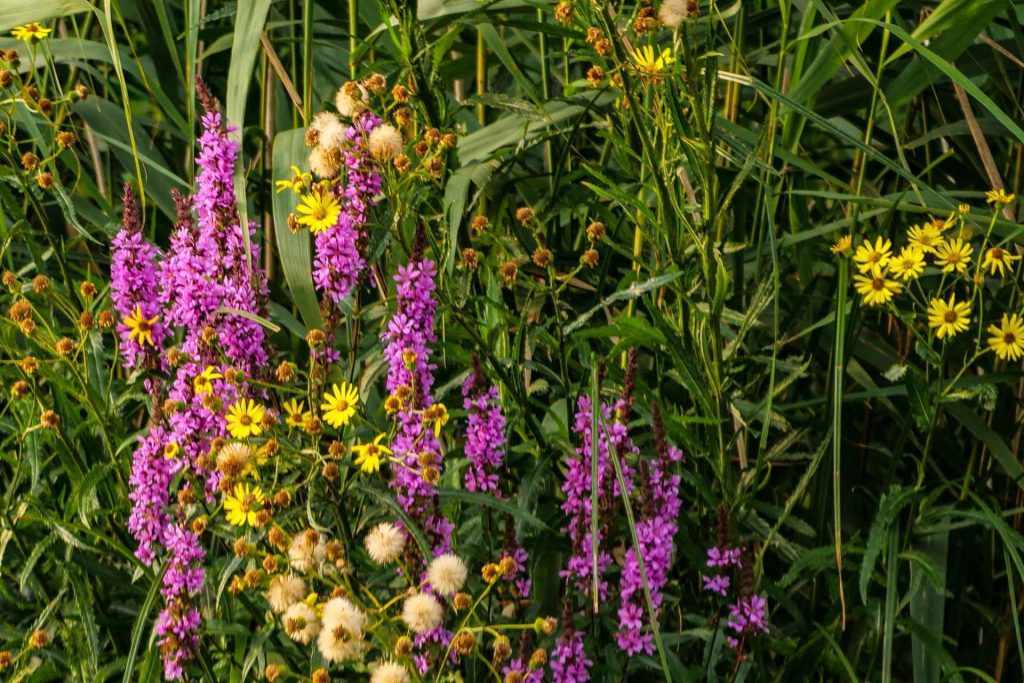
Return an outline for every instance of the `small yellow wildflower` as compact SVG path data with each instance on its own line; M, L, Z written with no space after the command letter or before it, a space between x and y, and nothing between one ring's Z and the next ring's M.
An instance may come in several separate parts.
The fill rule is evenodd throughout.
M988 340L988 345L1000 359L1018 361L1024 354L1024 322L1019 314L1004 314L998 327L994 324L988 326L987 330L992 335Z
M935 253L937 248L945 242L942 232L939 228L932 224L926 224L921 226L912 226L908 231L908 240L911 246L918 248L924 253Z
M282 406L286 414L286 418L285 422L291 427L296 427L301 428L312 416L310 412L304 410L305 406L303 401L299 401L293 398L283 403Z
M855 250L854 259L861 274L866 273L879 274L889 263L891 256L891 240L878 236L874 245L867 239Z
M159 314L148 319L142 313L141 306L137 305L131 314L123 320L129 329L129 339L135 341L141 346L154 345L152 330L159 318Z
M670 49L666 48L661 51L660 55L656 56L654 47L650 45L645 45L632 52L631 57L634 68L641 74L650 78L657 79L662 75L666 68L676 61Z
M303 195L301 201L296 210L301 216L298 220L299 224L307 226L311 233L315 235L332 226L336 223L341 211L340 204L330 192L315 188L310 194Z
M388 455L393 454L391 450L380 443L385 436L385 433L379 433L372 443L358 443L352 447L352 451L356 454L355 463L363 473L370 474L379 471L382 455Z
M299 195L306 187L307 183L312 181L311 174L302 172L297 166L293 165L290 168L292 174L292 178L285 180L280 180L274 181L277 187L276 192L280 193L284 191L289 190Z
M180 448L178 444L174 442L170 442L165 445L163 449L163 454L166 459L171 460L175 459L179 456L180 452Z
M986 201L990 204L1000 204L1004 205L1009 204L1015 201L1015 194L1007 194L1004 189L999 188L986 192Z
M217 379L222 379L223 375L213 366L208 366L201 374L194 378L193 382L194 392L196 396L200 396L213 392L212 380Z
M925 264L924 254L919 248L912 246L906 246L901 249L899 256L892 258L889 264L891 271L897 276L904 281L908 281L918 278L923 271Z
M265 413L265 408L252 400L243 398L230 406L226 419L227 423L227 428L232 437L242 439L252 436L259 436L263 430L261 423Z
M983 269L988 269L991 275L995 275L997 271L1001 277L1005 277L1007 269L1012 269L1012 264L1017 261L1020 260L1021 256L1012 254L1007 250L1001 247L993 247L986 250L982 266Z
M449 421L449 415L447 410L443 403L435 403L424 410L423 417L423 421L425 425L433 425L433 430L436 437L440 435L441 428Z
M844 254L849 251L852 246L852 235L849 234L841 236L832 246L830 251L834 254Z
M324 394L324 402L321 406L324 419L328 424L337 429L348 424L351 418L355 414L359 399L356 387L343 381L341 385L334 384L331 390Z
M11 33L14 38L26 42L30 42L34 39L41 40L47 37L53 29L44 27L37 23L33 22L14 28Z
M883 305L890 302L896 293L902 292L902 285L894 280L887 279L885 272L877 272L870 277L859 275L854 277L856 291L861 294L866 304L873 306Z
M266 499L264 494L259 486L253 486L243 483L238 483L231 494L225 498L224 507L228 523L235 526L241 526L245 525L256 526L258 514L263 507Z
M973 252L973 248L970 244L958 238L954 238L938 246L936 250L936 265L942 266L942 272L951 272L964 273L971 260L971 255Z
M970 319L970 301L956 303L955 294L951 294L948 302L937 298L932 298L928 310L928 326L937 330L936 335L940 340L948 336L952 336L967 329Z
M960 203L957 208L957 212L962 216L966 216L970 213L971 207L968 203Z

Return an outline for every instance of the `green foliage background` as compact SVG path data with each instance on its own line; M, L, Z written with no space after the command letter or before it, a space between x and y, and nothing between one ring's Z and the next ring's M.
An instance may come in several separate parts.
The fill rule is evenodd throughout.
M31 60L17 40L0 38L0 49L17 48L50 94L88 85L89 97L70 100L59 121L39 119L9 92L0 94L5 125L17 122L19 141L0 144L0 257L54 333L80 340L72 362L61 361L45 334L27 341L7 319L0 330L1 374L9 385L22 376L15 363L30 352L42 360L30 401L3 400L0 422L0 648L19 651L37 626L56 627L55 642L29 680L157 680L159 658L150 639L158 581L135 557L125 525L131 449L146 416L141 386L124 381L109 332L75 330L83 308L99 316L123 181L143 189L148 235L165 246L173 214L170 189L191 189L196 123L194 76L200 72L241 132L245 160L238 179L266 255L278 347L301 353L306 329L319 324L306 239L283 228L289 210L271 184L302 159L302 121L328 104L342 81L379 71L419 92L424 122L463 133L441 181L429 193L388 198L372 250L382 273L393 273L418 222L425 221L441 269L440 398L453 404L473 350L503 387L514 464L526 474L514 507L529 538L538 614L558 614L563 541L558 506L559 461L573 448L567 415L600 374L608 389L621 385L623 351L640 350L638 440L650 447L646 416L652 401L663 405L671 437L685 449L684 515L660 630L665 653L626 664L612 644L596 654L599 680L728 680L732 674L698 578L721 504L755 553L757 582L771 609L771 628L737 672L744 680L1022 680L1021 589L1024 574L1020 442L1022 379L1018 362L944 383L940 348L911 342L906 319L861 306L848 292L848 275L827 248L840 235L892 234L966 202L982 213L988 188L1022 191L1022 14L1009 0L704 3L682 31L673 74L655 86L627 78L628 107L605 83L594 89L585 78L595 56L579 26L628 26L639 10L633 3L577 1L577 24L559 24L544 0L349 0L166 1L3 0L0 30L39 20L56 29ZM205 681L258 678L267 643L254 605L219 598L225 583L207 587L217 616L207 620L201 669ZM58 185L44 193L21 171L20 156L32 147L44 158L57 128L75 129L81 143L48 163ZM366 361L380 353L374 332L385 310L374 304L352 314L343 351ZM488 547L473 501L458 497L457 463L443 480L467 546ZM606 224L598 268L578 267L589 221ZM1018 249L1019 225L1012 205L996 221L994 233ZM539 242L553 251L555 278L528 263ZM991 298L1020 307L1020 272ZM380 363L365 362L356 381L365 389L380 383ZM460 250L472 244L482 256L475 272L459 268ZM527 230L514 219L520 205L534 208L540 229ZM498 268L511 259L521 264L516 285L505 286ZM57 433L38 428L44 407L62 416ZM469 221L480 212L490 217L485 235L471 239ZM46 297L29 293L38 273L52 281ZM101 297L81 298L81 280L99 284ZM671 46L670 31L642 41Z

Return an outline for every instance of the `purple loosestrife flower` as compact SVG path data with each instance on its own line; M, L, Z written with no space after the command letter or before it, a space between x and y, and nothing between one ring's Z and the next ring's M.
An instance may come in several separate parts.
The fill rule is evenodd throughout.
M173 462L165 456L164 446L168 443L166 430L160 425L153 423L148 432L140 441L133 455L132 470L129 481L131 489L129 496L132 506L127 528L139 544L134 555L146 565L152 565L163 542L165 530L170 523L168 512L170 484L173 478Z
M523 683L543 683L544 677L544 673L543 669L530 669L527 662L520 658L516 658L503 668L502 672L504 680L509 680L509 674L519 674L519 679Z
M468 412L464 451L470 463L465 475L465 488L470 491L497 492L499 479L498 472L504 463L505 451L505 420L500 403L498 387L493 385L484 390L483 379L475 370L463 384L464 407Z
M345 177L335 184L333 191L342 208L335 225L315 235L313 278L317 288L336 303L344 299L358 282L367 263L359 249L360 234L368 220L368 210L376 204L383 180L372 158L365 147L366 138L382 121L368 110L357 116L345 134L348 144L344 153Z
M115 310L119 316L118 329L120 350L123 357L122 362L126 370L140 369L156 359L157 353L168 334L167 328L161 319L162 307L159 299L157 262L160 256L159 250L145 239L142 233L141 219L131 184L125 183L124 188L124 209L121 229L112 241L111 284L111 297ZM130 318L141 319L148 330L152 346L138 338L132 338L132 328L124 321Z
M400 268L394 278L397 285L397 309L382 336L389 368L387 380L388 391L395 393L400 389L409 395L395 415L398 427L390 445L398 464L394 466L391 487L395 490L398 502L423 529L432 541L434 553L439 554L449 550L453 526L440 511L438 494L432 478L424 475L428 467L440 474L441 466L441 448L434 431L424 424L421 412L433 404L432 390L434 365L430 363L430 345L437 340L433 330L436 302L433 297L436 269L435 262L419 257L418 250L409 264Z
M591 426L592 421L591 400L587 395L578 398L578 407L574 423L574 431L580 438L580 445L576 450L577 457L569 459L562 490L566 497L561 507L570 520L564 530L568 532L572 543L572 551L565 570L561 572L561 577L574 579L581 590L589 591L592 580L591 529L592 451ZM612 409L602 402L598 417L598 448L597 487L599 497L610 506L620 497L620 490L611 460L611 449L617 449L628 494L632 489L631 479L632 473L622 456L636 451L625 425L612 419ZM599 549L597 571L600 577L613 560L610 553ZM606 523L600 523L596 545L600 548L604 539ZM607 582L602 580L597 584L601 600L607 596Z
M727 642L734 648L738 648L740 644L740 636L744 639L755 636L759 633L768 631L767 620L767 604L764 598L756 594L740 597L731 607L727 625L738 637L728 637Z
M191 355L199 354L204 327L211 326L217 330L217 340L225 356L234 366L250 375L266 365L265 335L261 324L232 310L260 316L267 296L266 278L259 266L259 248L252 240L254 231L247 225L251 249L247 260L244 236L239 221L233 186L233 171L237 161L238 145L229 135L236 129L224 126L216 102L200 81L197 86L206 111L202 118L203 133L199 138L197 189L192 201L197 220L193 226L189 208L177 197L179 220L172 241L172 255L165 263L161 273L164 286L164 297L169 307L168 320L186 330L182 350Z
M673 540L677 530L676 520L681 506L679 494L680 475L671 473L674 466L683 459L679 449L666 443L663 426L657 406L653 406L652 413L658 456L644 469L647 475L642 487L644 498L642 511L636 524L637 545L642 558L652 605L656 612L660 606L663 598L662 590L667 580L672 558ZM653 634L643 632L642 618L646 608L643 590L643 580L635 547L629 547L625 556L620 582L621 604L618 613L620 624L616 637L619 647L630 655L642 652L653 654Z
M587 658L584 646L583 633L571 628L561 637L552 653L550 665L553 683L587 683L590 679L590 668L593 662Z
M165 607L157 617L156 630L163 659L165 679L173 680L182 679L185 664L193 657L198 648L198 639L200 616L192 601L196 594L201 590L204 579L202 563L206 555L195 533L172 524L166 529L165 542L170 562L164 574L161 592L165 600Z

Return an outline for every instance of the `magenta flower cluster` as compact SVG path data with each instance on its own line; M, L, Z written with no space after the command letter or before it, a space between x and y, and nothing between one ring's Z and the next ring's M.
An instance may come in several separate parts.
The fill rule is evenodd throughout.
M672 473L674 466L682 460L682 451L659 438L658 455L649 466L649 474L641 488L647 498L641 502L642 512L636 524L637 543L643 563L652 605L656 613L663 599L663 590L671 565L674 539L677 529L677 519L681 506L679 493L680 475ZM654 649L652 633L643 631L643 617L646 602L643 592L643 581L636 549L629 547L626 553L620 581L620 607L618 611L620 626L616 636L618 646L630 656L641 652L652 654Z
M358 243L363 229L368 220L368 212L377 201L382 182L378 169L365 147L365 142L371 131L381 124L381 120L371 112L365 111L357 116L345 134L348 144L344 151L345 174L333 187L334 196L339 200L342 210L335 225L318 233L315 237L313 278L317 288L336 303L344 299L358 282L366 265Z
M259 266L259 248L250 243L248 253L235 202L232 175L239 151L212 98L200 83L200 95L206 108L199 143L197 191L191 199L175 194L178 217L167 256L159 262L159 252L140 237L133 203L126 202L126 225L113 242L112 297L119 313L139 305L146 316L159 316L167 325L153 328L155 345L144 352L160 355L172 328L181 333L180 359L175 363L162 362L148 366L157 371L176 366L168 387L160 375L146 378L153 403L151 424L135 450L130 478L132 509L128 527L138 543L136 556L150 567L162 558L166 563L161 590L165 603L155 622L166 679L181 679L198 646L200 615L194 601L203 585L205 552L197 535L190 529L186 508L173 506L172 484L180 476L183 497L212 496L217 487L217 475L202 464L201 455L208 451L212 439L226 435L224 417L195 393L194 380L209 365L223 371L230 367L251 377L262 371L267 361L264 330L250 315L261 315L267 292L266 278ZM216 398L226 404L249 392L247 384L215 380ZM164 412L165 397L172 408L169 415ZM126 347L127 327L122 332L122 348Z
M433 261L415 255L408 264L400 268L394 279L397 286L397 309L382 335L388 367L387 387L390 392L406 391L409 397L395 415L397 431L391 442L391 447L400 464L394 468L391 484L400 505L422 528L430 540L435 554L440 554L450 549L453 526L440 510L437 488L423 476L425 467L441 468L441 449L433 430L424 424L423 411L433 405L434 366L430 361L430 347L435 342L434 319L436 304L434 297L436 267Z
M633 489L632 471L625 461L625 454L636 452L625 425L612 419L612 409L603 402L599 407L597 424L597 483L592 482L592 405L589 396L580 396L574 423L574 433L581 439L574 458L569 459L562 490L566 497L561 507L569 519L566 527L572 546L571 554L561 576L570 580L582 591L589 593L593 579L593 558L591 552L591 502L593 488L596 484L599 499L609 502L620 497L620 489L611 461L612 448L618 455L628 496ZM606 524L599 524L595 546L599 548L597 562L599 596L602 601L607 598L608 582L601 578L613 560L610 552L603 548Z
M474 371L463 383L463 405L468 414L464 448L469 464L464 476L465 488L470 491L489 492L498 492L499 471L504 463L505 453L505 418L500 404L498 387L493 385L484 389L482 380Z
M570 629L560 637L552 653L550 666L553 683L587 683L590 679L590 669L594 663L587 657L584 645L584 634L574 629Z
M131 186L127 183L124 188L124 208L122 228L112 241L111 279L114 284L111 295L112 302L119 319L118 325L119 343L123 366L129 371L144 368L147 358L154 359L153 347L144 346L129 336L129 327L124 321L131 316L140 314L147 321L157 318L149 330L156 348L162 345L169 333L161 317L161 309L158 297L158 273L157 266L160 256L159 250L142 235L141 219Z

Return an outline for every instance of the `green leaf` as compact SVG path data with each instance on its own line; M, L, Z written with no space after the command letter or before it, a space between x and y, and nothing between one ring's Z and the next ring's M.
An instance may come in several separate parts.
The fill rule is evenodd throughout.
M278 253L291 298L307 328L321 328L323 323L312 277L312 251L309 232L304 230L294 233L288 228L288 217L295 207L296 195L290 191L276 193L273 197L273 216ZM292 178L290 166L302 159L304 148L304 129L299 128L278 133L273 140L272 169L274 179L279 180Z
M0 14L0 31L6 32L18 26L33 22L43 22L50 19L69 16L79 13L93 10L93 6L85 0L4 0L2 10Z

